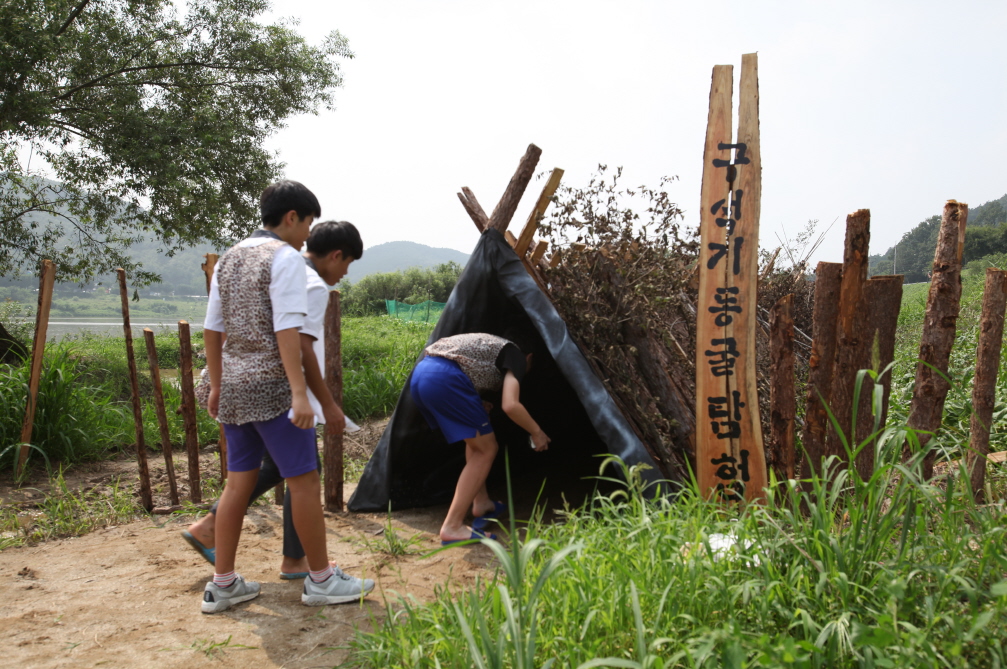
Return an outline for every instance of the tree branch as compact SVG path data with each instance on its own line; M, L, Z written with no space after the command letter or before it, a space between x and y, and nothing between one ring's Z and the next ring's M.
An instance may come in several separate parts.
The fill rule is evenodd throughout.
M68 18L55 35L57 37L66 31L72 23L82 12L91 0L82 0L71 12Z
M106 79L122 74L144 71L188 67L199 67L209 69L255 73L260 74L269 74L270 70L262 68L250 68L216 64L198 61L182 61L174 63L163 63L145 66L126 67L116 71L108 73L72 88L66 92L58 96L53 100L65 100L80 90L96 86Z

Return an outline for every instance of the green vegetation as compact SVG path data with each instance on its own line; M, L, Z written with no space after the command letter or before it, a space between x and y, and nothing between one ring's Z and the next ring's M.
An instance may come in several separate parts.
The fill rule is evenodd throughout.
M411 268L406 270L368 275L355 284L347 281L340 282L341 304L344 314L355 316L367 316L386 314L385 300L395 300L409 304L416 304L427 301L446 302L459 278L463 268L455 262L446 262L432 269Z
M411 371L433 329L434 324L402 321L384 317L344 318L342 324L342 350L344 377L344 411L354 419L385 416L392 411Z
M53 478L50 494L45 497L38 510L30 514L19 515L13 507L0 508L0 550L8 548L57 538L82 535L97 529L130 521L141 512L130 485L122 485L117 478L109 486L76 492L68 489L61 469Z
M1007 633L1007 548L1002 507L976 508L958 482L944 490L918 480L919 452L909 468L898 464L905 430L891 430L880 445L880 467L868 482L841 473L830 487L815 479L813 497L794 484L776 488L766 505L738 509L707 503L689 491L676 500L647 501L641 493L638 473L628 472L629 489L567 513L563 524L529 523L522 542L513 527L511 548L487 540L501 566L491 579L461 593L444 588L430 605L404 599L387 604L387 618L371 633L357 634L351 663L365 667L544 667L552 665L575 667L881 667L1004 666L1003 636Z
M353 58L346 39L335 30L313 47L286 20L269 19L267 0L204 0L182 6L167 0L108 0L100 2L8 0L0 17L0 167L5 179L0 192L0 276L34 271L41 257L55 261L59 280L87 281L124 266L135 286L158 278L129 255L132 244L153 239L169 254L205 241L220 245L251 230L258 218L257 197L263 188L282 174L279 157L264 144L292 116L332 107L334 90L342 84L338 59Z
M158 296L143 296L129 303L130 321L141 322L146 320L169 321L186 320L192 323L201 323L205 317L207 302L206 297ZM84 292L79 289L69 293L55 294L50 311L50 320L64 318L110 318L121 319L122 315L120 295L117 288L110 293L104 291ZM9 311L15 309L14 304L24 305L18 309L17 319L21 324L26 319L34 319L36 292L26 288L10 287L0 287L0 304L6 304ZM19 337L30 344L33 324ZM0 311L0 322L9 323L14 318L4 318L4 312ZM134 337L142 336L142 328L135 331Z
M925 282L932 266L940 224L940 216L936 215L927 219L902 236L896 247L889 248L885 253L870 256L870 274L903 274L907 283ZM974 208L969 212L964 251L964 262L969 263L989 255L1007 253L1007 195Z

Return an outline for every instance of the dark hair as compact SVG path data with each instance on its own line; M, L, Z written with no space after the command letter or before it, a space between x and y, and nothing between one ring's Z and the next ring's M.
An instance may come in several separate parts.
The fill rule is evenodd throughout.
M363 252L363 244L357 228L351 223L346 221L326 221L317 224L312 228L306 243L307 251L317 256L324 256L336 250L342 251L343 257L351 257L356 260L361 259Z
M321 213L319 202L316 197L309 189L299 182L288 180L283 180L269 185L262 193L260 197L260 212L262 221L265 226L274 227L280 224L284 216L291 210L295 211L299 218L303 219L308 216L320 217Z

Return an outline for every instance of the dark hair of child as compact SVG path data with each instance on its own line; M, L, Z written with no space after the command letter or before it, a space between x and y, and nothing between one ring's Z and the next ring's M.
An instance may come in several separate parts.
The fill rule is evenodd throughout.
M307 251L317 256L325 256L336 250L341 251L344 258L351 257L355 260L359 260L363 254L363 244L358 230L352 223L345 221L326 221L317 224L312 228L306 243Z
M320 205L316 197L309 189L299 182L288 180L283 180L269 185L262 193L260 197L260 213L263 224L268 227L275 227L280 224L284 216L293 209L301 220L310 215L318 218L321 214Z
M532 326L529 322L527 325L519 326L514 325L507 327L503 334L500 336L515 344L524 354L533 354L544 348L538 335Z

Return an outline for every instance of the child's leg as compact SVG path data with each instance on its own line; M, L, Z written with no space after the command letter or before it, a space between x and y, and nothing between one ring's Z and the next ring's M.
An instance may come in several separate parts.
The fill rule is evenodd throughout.
M291 516L296 532L307 558L311 571L321 571L329 566L323 513L320 500L321 490L319 472L314 470L286 480L290 495Z
M441 539L445 541L468 539L471 533L470 529L464 525L464 519L476 496L481 490L485 491L485 482L497 453L498 446L494 433L489 433L465 440L466 448L466 464L459 477L454 497L440 532Z
M217 509L215 530L216 542L216 553L215 572L220 575L234 571L235 557L249 496L254 488L258 475L258 469L240 472L229 471L226 485Z

